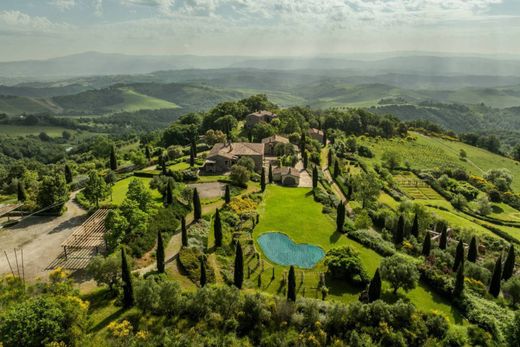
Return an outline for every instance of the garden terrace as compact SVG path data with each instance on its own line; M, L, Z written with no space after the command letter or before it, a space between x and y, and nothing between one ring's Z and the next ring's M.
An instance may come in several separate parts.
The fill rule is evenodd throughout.
M88 261L79 263L75 262L68 263L69 257L71 260L76 259L86 259L90 260L93 256L98 254L101 250L105 248L105 244L104 235L106 231L105 224L105 219L108 213L109 209L99 209L84 222L84 223L77 227L69 237L61 244L64 252L62 257L65 261L62 267L66 268L70 268L69 265L72 265L74 269L85 267L88 263Z

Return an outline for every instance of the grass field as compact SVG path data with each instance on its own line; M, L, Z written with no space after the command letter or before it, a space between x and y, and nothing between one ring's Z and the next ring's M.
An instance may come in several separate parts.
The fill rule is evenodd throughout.
M49 126L28 126L6 125L2 125L0 128L0 134L4 134L9 135L16 136L37 135L43 132L52 137L61 137L64 130L66 130L74 135L75 131L61 127Z
M115 205L120 205L126 196L130 182L135 179L142 181L144 183L145 187L149 188L149 184L152 178L134 177L129 177L124 179L117 182L112 188L112 202L110 196L103 203L111 203ZM162 203L162 197L158 191L149 189L153 198L158 204Z
M310 189L304 188L286 188L270 184L266 190L263 202L259 210L260 216L260 222L255 229L253 235L256 247L261 253L261 249L255 239L264 232L279 231L286 234L297 243L308 243L322 247L325 251L333 247L348 245L354 248L359 254L362 261L371 277L381 262L381 256L366 247L335 232L335 222L322 212L322 206L314 201ZM399 292L399 297L412 301L419 309L427 311L434 309L442 312L453 322L460 322L461 318L459 314L453 311L448 303L427 288L421 285L408 293ZM305 287L305 296L317 298L321 295L317 289L320 273L326 270L322 260L313 270L297 270L297 286L298 294L302 296ZM280 280L287 268L269 263L262 276L262 289L268 292L282 294L284 289L280 286ZM329 295L332 299L348 302L357 301L362 289L339 281L335 281L327 284L330 290ZM256 288L258 273L254 273L248 282L248 286ZM275 270L275 280L271 281L273 266ZM391 294L384 299L397 300ZM256 264L256 260L250 260L252 266ZM302 284L301 277L302 271L304 276Z
M481 176L487 171L494 168L506 168L510 170L514 177L512 186L515 191L520 192L520 163L508 158L497 155L486 150L464 144L460 142L431 137L416 133L409 133L417 139L415 140L398 139L386 140L380 139L360 138L359 142L370 147L375 154L375 158L367 159L373 163L380 162L381 156L387 150L399 152L403 160L407 160L413 169L422 169L444 167L456 165L465 169L470 173L476 175ZM467 154L467 160L464 161L459 158L459 153L462 148Z
M115 112L122 112L120 111L132 112L145 109L151 110L160 109L167 109L178 108L179 106L174 103L164 100L141 94L129 88L122 88L123 96L124 100L122 103L111 106L108 109Z
M4 113L10 115L19 115L25 113L29 114L44 113L53 113L60 110L57 106L45 99L34 98L30 97L18 96L0 96L0 113Z

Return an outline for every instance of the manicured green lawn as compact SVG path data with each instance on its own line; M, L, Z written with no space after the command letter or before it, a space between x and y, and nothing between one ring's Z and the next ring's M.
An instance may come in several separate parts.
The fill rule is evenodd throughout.
M111 203L117 205L121 204L124 199L125 199L129 184L132 180L136 179L143 182L143 183L148 189L151 178L134 177L129 177L124 179L117 182L112 188L112 202L109 196L103 203ZM162 203L162 197L158 191L150 189L153 199L158 203Z
M310 188L287 188L273 185L269 185L266 190L263 201L259 210L260 216L260 222L253 232L253 236L257 250L263 252L255 239L264 232L277 231L285 233L297 243L308 243L322 247L325 251L333 247L348 245L354 248L358 253L369 275L372 276L379 265L382 258L379 254L348 238L341 234L335 233L335 222L328 216L322 213L322 206L314 201ZM460 317L447 302L424 286L420 286L406 294L399 292L399 296L410 300L421 310L428 311L434 309L443 313L453 322L460 322ZM313 269L303 271L297 269L297 285L298 295L302 295L305 287L305 297L320 298L321 294L317 289L320 273L325 272L326 268L322 261ZM283 274L289 268L270 263L263 255L262 257L266 263L265 270L262 275L262 289L268 292L279 294L284 294L284 288L279 284ZM362 289L340 281L327 283L330 298L344 302L351 302L357 300ZM257 281L259 271L255 271L246 283L250 288L258 288ZM384 298L392 301L398 299L389 293ZM257 262L253 259L249 259L248 263L254 268ZM275 279L271 282L272 268L275 268ZM303 272L303 284L301 280Z

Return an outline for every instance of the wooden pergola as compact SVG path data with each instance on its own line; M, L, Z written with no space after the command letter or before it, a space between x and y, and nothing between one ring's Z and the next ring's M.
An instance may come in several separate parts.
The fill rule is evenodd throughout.
M76 252L83 250L89 250L94 252L98 255L101 250L106 248L106 243L104 237L106 231L105 224L105 219L108 213L109 209L99 209L91 215L86 221L76 228L73 232L61 245L63 247L65 260L67 260L70 252L75 252L79 254L85 254L85 252ZM92 252L88 252L90 255Z

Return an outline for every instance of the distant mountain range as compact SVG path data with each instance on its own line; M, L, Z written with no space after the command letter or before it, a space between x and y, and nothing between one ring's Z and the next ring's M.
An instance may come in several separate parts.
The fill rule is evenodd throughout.
M158 56L111 54L92 52L78 54L45 60L6 62L0 62L0 75L2 83L11 83L17 79L42 79L100 75L143 74L161 70L208 69L236 68L249 69L290 70L342 70L350 75L409 74L419 74L425 76L459 76L463 75L486 76L520 76L520 60L512 59L500 59L478 56L459 56L447 55L437 56L430 53L417 53L413 55L394 56L386 55L367 55L352 57L300 57L264 58L232 56L194 56L190 55L174 56Z

